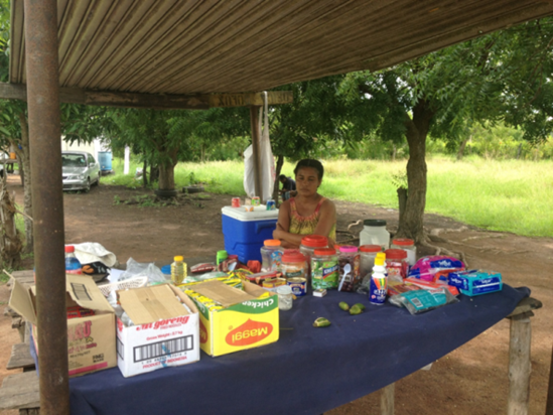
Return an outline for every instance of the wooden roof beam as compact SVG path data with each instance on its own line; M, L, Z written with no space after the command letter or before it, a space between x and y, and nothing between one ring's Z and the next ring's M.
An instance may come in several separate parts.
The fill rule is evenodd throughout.
M60 92L60 102L89 105L137 108L202 110L218 107L263 106L263 92L246 93L198 94L183 95L163 94L147 94L88 90L61 87ZM27 100L26 85L20 84L0 83L0 99L12 99ZM286 104L293 102L293 93L289 91L267 91L268 105Z

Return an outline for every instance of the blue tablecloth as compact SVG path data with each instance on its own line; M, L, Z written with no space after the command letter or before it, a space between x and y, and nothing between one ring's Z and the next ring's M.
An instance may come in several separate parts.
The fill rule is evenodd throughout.
M174 368L168 368L125 379L117 367L70 380L72 414L86 415L93 414L141 415L182 413L191 414L319 414L366 395L406 376L452 351L484 331L511 313L521 299L529 295L528 288L515 289L505 285L502 292L475 297L460 296L461 301L417 316L410 315L408 311L390 305L372 306L362 295L332 291L324 298L317 298L310 295L295 301L292 311L280 312L280 341L271 345L214 358L202 353L200 362ZM338 301L367 303L367 309L362 315L352 316L338 308ZM312 328L313 321L320 316L329 318L333 325L327 328Z

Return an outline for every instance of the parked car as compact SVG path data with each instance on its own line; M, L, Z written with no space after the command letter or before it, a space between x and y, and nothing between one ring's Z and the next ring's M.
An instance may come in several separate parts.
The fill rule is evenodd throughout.
M83 190L88 193L92 184L97 185L100 183L100 167L93 156L90 153L77 151L62 151L62 166L63 190Z

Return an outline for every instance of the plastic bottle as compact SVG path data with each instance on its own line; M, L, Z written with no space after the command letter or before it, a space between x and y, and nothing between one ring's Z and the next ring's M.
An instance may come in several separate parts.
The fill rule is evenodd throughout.
M67 245L65 248L65 263L66 273L71 274L82 274L82 266L80 262L76 257L74 251L75 253L75 248L71 245Z
M183 256L175 256L174 261L171 265L171 280L173 284L177 285L182 284L187 275L187 270L186 265L183 261Z
M369 300L371 304L381 305L385 302L387 295L387 276L385 263L386 261L386 257L384 253L378 253L375 259L375 263L371 279L369 293Z
M384 250L389 248L390 239L390 235L386 228L386 221L378 219L368 219L364 221L364 227L360 234L360 245L377 245L381 246Z

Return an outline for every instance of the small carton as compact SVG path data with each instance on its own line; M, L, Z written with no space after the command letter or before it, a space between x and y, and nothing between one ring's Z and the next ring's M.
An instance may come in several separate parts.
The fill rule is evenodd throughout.
M152 286L118 291L117 295L122 308L134 325L127 328L120 318L117 318L117 364L124 377L128 377L152 371L166 367L182 365L199 361L200 357L199 334L199 313L194 303L181 291L169 283Z
M449 285L459 288L460 292L465 295L474 296L503 290L502 289L502 278L501 274L493 271L475 270L468 270L470 271L465 271L450 273L448 277L448 281Z
M227 285L219 281L213 280L189 287L194 291L221 304L222 308L211 310L207 309L197 298L192 298L200 312L200 346L202 350L213 357L261 346L278 341L279 335L279 320L278 297L275 293L269 292L247 281L243 281L244 291Z
M73 377L109 368L116 366L115 319L114 311L91 277L66 274L66 303L68 310L78 307L94 311L94 315L71 318L67 320L69 377ZM15 280L10 300L10 306L32 324L32 336L37 354L39 353L37 338L40 334L40 327L37 327L36 305L36 289L33 285L30 289Z

